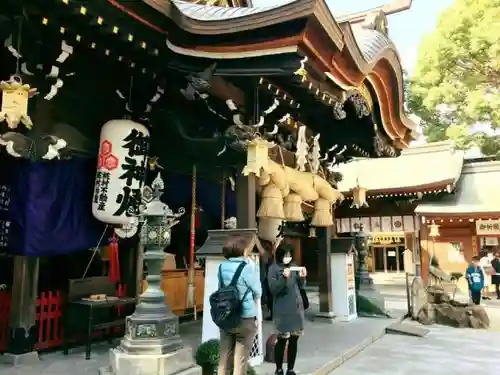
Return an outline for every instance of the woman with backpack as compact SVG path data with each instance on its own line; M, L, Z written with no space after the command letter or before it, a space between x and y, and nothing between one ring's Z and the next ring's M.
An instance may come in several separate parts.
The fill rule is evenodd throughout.
M235 375L247 375L248 367L248 361L254 338L257 331L257 306L256 301L262 297L262 289L258 270L255 263L245 256L248 247L247 240L242 237L233 237L223 246L223 254L226 259L219 267L219 289L210 297L211 309L211 314L214 321L220 328L220 358L218 370L218 374L223 375L231 373Z
M277 331L277 341L275 347L275 351L276 375L284 375L283 366L285 347L288 342L287 361L287 375L295 375L294 366L297 354L298 340L304 328L304 310L309 306L304 288L307 274L305 267L297 267L292 264L292 254L294 249L292 245L288 244L280 244L277 249L275 255L275 262L270 268L268 272L268 280L270 289L274 299L273 315L275 324Z

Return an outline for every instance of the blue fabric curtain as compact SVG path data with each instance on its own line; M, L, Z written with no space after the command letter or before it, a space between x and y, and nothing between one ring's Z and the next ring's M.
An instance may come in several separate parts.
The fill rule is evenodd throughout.
M0 176L0 185L10 186L10 204L7 210L0 210L0 223L9 221L8 252L21 255L36 256L45 256L71 253L87 249L96 245L105 226L95 219L91 212L91 205L95 174L95 161L79 159L34 163L23 161L8 157L0 157L0 163L3 172ZM163 176L165 181L165 189L162 199L172 208L184 207L187 211L186 220L190 211L191 203L191 176L168 173ZM220 223L221 207L221 184L198 179L197 184L197 202L203 209L205 214L211 217L215 223ZM236 216L236 194L230 189L229 182L226 187L226 217Z
M89 248L96 245L102 233L103 225L94 218L91 212L91 203L95 174L95 160L74 159L72 160L35 163L24 162L14 169L13 178L11 182L11 199L10 214L12 221L9 244L9 252L31 256L43 256L69 253Z

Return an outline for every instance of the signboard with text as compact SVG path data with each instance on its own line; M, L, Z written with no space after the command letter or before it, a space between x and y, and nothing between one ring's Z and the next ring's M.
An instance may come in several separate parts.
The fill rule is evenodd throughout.
M477 220L476 223L476 235L483 236L500 236L500 219L496 219L498 220Z

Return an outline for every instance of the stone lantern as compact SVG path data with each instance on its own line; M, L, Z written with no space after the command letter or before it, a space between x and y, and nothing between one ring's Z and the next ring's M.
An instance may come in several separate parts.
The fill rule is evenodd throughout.
M171 228L178 223L185 211L182 207L176 214L160 200L164 185L159 173L150 187L146 186L143 190L143 203L139 220L142 225L140 240L146 251L144 256L148 269L147 281L149 286L139 297L135 312L126 318L126 332L118 347L110 351L110 367L102 368L99 374L114 375L166 375L181 374L197 375L201 374L201 368L194 363L191 348L183 345L179 335L179 325L178 318L171 310L165 300L165 295L160 286L161 278L161 272L165 256L163 249L170 244L171 234Z
M378 315L386 315L385 308L385 302L383 297L377 290L370 275L367 270L366 263L366 257L368 253L368 236L363 230L363 225L361 224L358 232L355 233L354 244L357 255L357 265L355 277L356 295L356 301L358 313L374 313ZM369 305L373 306L368 309L371 311L363 311Z
M359 290L361 285L365 286L369 286L373 285L373 280L369 274L367 270L366 262L366 258L368 254L368 238L366 234L363 230L363 226L364 225L360 224L360 229L355 235L355 246L357 254L357 264L355 280L356 280L356 289Z

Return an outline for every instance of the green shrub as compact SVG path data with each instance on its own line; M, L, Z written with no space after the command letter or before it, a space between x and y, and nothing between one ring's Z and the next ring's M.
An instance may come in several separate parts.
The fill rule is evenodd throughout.
M196 363L200 366L205 370L210 370L215 368L218 366L220 355L220 349L219 340L215 339L207 341L203 343L198 347L196 351L195 358Z
M200 345L197 349L195 355L195 360L198 365L202 368L204 373L217 374L217 368L219 363L220 355L220 341L216 339L212 339L205 342ZM255 370L252 366L248 366L247 375L257 375Z

